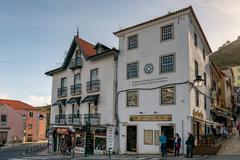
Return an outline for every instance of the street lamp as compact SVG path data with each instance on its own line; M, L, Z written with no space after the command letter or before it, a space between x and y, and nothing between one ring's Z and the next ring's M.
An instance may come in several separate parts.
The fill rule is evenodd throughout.
M193 82L193 86L196 87L201 87L202 86L204 81L201 77L200 75L197 75L195 80Z

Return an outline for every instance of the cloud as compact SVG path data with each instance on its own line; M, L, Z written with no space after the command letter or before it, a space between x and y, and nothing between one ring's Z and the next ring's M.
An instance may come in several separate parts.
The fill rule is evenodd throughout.
M27 103L33 106L41 106L46 105L51 103L51 97L49 96L40 96L33 95L29 96Z

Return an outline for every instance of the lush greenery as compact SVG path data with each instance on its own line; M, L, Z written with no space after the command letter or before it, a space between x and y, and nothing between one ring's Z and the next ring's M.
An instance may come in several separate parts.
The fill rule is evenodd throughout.
M228 41L215 52L210 55L210 60L214 62L218 67L223 68L227 68L225 67L240 65L240 37L239 35L238 39L232 42Z

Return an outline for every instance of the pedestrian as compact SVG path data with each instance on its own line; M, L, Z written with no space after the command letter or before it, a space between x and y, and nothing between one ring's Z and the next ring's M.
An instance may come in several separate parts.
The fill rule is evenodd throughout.
M237 129L239 133L239 137L240 135L240 121L237 126Z
M175 153L175 157L179 157L179 151L181 147L181 139L178 133L176 133L174 140L174 145Z
M162 157L166 157L167 156L166 152L167 138L165 135L164 131L163 131L159 139L161 145L161 149Z
M192 158L193 156L193 149L195 144L193 143L195 143L195 139L192 133L190 131L188 134L188 138L186 142L187 148L187 153L186 157L188 158Z

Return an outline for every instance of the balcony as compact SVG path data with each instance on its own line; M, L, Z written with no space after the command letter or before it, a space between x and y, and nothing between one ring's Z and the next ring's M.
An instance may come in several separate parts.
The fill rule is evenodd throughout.
M57 93L58 98L66 97L67 95L67 87L60 87L62 88L58 88Z
M87 92L90 93L95 92L99 92L100 90L100 80L95 80L87 82Z
M74 69L81 68L83 65L83 59L81 57L77 57L77 58L71 60L69 66L69 68L73 70Z
M81 121L82 116L79 114L68 114L68 124L72 124L81 125L82 123L82 119Z
M90 121L91 125L100 125L100 120L101 114L99 113L95 114L90 114ZM85 123L88 122L88 114L84 114L84 121Z
M58 124L66 124L66 115L55 115L55 123Z
M81 84L77 84L75 85L71 85L71 95L73 96L82 94L81 93Z

